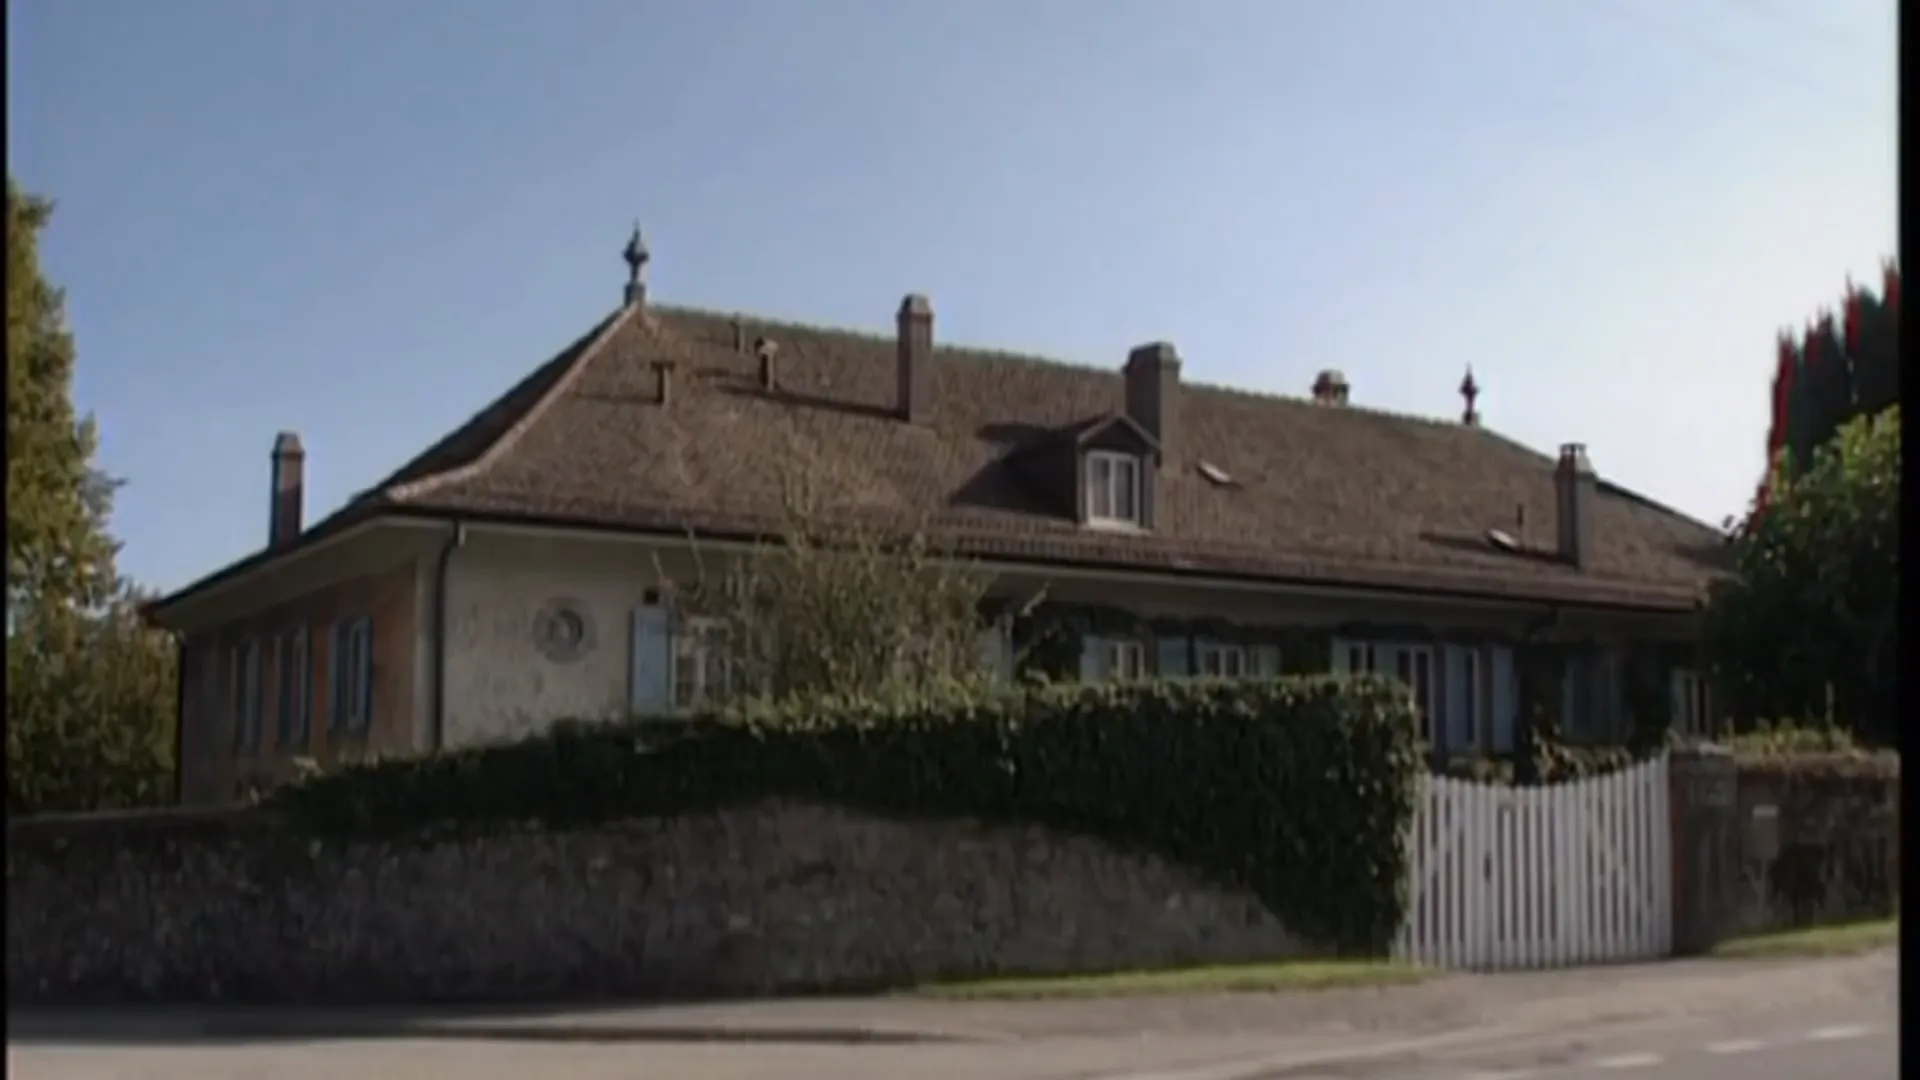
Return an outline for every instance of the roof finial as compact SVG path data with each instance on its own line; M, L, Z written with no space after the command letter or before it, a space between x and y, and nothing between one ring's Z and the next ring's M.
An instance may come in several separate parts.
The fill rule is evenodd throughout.
M1480 391L1472 373L1471 367L1469 364L1458 390L1465 404L1462 416L1462 423L1468 426L1476 426L1480 420L1475 406Z
M624 295L625 303L631 306L644 306L646 288L644 278L645 267L650 258L650 254L644 242L639 223L636 219L629 241L622 254L629 270L629 276Z

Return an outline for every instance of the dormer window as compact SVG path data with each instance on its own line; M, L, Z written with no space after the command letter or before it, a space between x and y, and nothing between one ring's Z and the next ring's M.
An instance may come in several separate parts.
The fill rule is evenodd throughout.
M1141 522L1140 461L1136 456L1108 451L1089 451L1085 457L1086 516L1090 524L1138 526Z

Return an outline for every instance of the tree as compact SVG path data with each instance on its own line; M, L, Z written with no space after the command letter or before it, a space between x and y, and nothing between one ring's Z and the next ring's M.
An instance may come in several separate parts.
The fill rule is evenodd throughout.
M732 686L769 698L916 695L983 682L991 672L982 634L989 628L984 607L988 576L933 541L925 524L862 519L843 479L802 463L786 479L786 517L777 535L743 555L708 559L696 550L696 572L674 598L678 609L705 617L714 634L709 654L724 658ZM787 460L806 463L797 446Z
M1830 721L1866 739L1883 743L1894 739L1899 575L1899 406L1844 422L1832 439L1815 449L1808 469L1783 473L1766 512L1752 516L1735 535L1736 577L1716 587L1708 607L1705 640L1709 661L1733 718L1747 726L1763 721Z
M99 611L45 620L30 614L9 632L7 646L7 806L9 814L123 809L166 804L173 800L173 743L177 705L176 654L169 635L144 626L137 611L143 596L126 588Z
M105 531L113 486L90 465L97 437L91 420L77 418L71 397L75 359L74 343L66 327L62 294L42 277L38 260L38 236L51 217L52 204L22 192L10 174L7 189L7 494L6 523L8 608L10 621L20 603L60 602L93 605L106 601L117 583L112 564L116 547Z
M1892 262L1885 264L1880 295L1849 283L1840 321L1823 312L1797 339L1788 333L1780 337L1773 385L1765 467L1755 503L1763 513L1779 471L1803 472L1811 468L1816 450L1830 441L1844 424L1857 416L1871 416L1899 402L1899 270Z
M7 641L6 734L9 813L118 808L166 802L171 790L176 655L170 637L141 625L137 612L139 593L117 576L116 545L105 529L115 485L93 467L94 425L76 414L71 396L76 351L65 321L62 294L41 276L37 238L51 217L51 203L24 193L10 175L7 190Z

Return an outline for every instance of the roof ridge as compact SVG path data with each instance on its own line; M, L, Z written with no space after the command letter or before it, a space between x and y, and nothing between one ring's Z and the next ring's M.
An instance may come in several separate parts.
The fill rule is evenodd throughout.
M1414 422L1442 428L1481 431L1550 461L1551 457L1479 425L1468 426L1447 418L1350 403L1335 407L1319 406L1307 396L1200 380L1182 380L1182 388L1294 405L1341 409L1348 412ZM785 327L801 331L857 339L879 344L892 343L893 336L884 332L734 311L730 312L688 306L662 304L650 309L666 315L708 319L738 320L745 324L774 329ZM935 353L965 354L969 358L1002 360L1108 376L1118 379L1124 376L1121 366L1105 367L1027 351L965 343L943 342L935 337Z
M482 475L542 417L554 401L564 396L615 333L628 324L640 308L628 304L604 321L604 325L535 398L523 407L519 415L481 451L465 463L433 472L402 483L384 484L378 489L391 499L404 500L428 494L440 487ZM482 414L513 391L509 390L481 409Z

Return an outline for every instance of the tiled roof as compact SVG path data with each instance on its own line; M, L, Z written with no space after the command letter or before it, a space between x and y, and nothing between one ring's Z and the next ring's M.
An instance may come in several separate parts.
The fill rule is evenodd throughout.
M1591 548L1579 569L1540 554L1502 552L1485 539L1490 527L1520 534L1529 549L1554 547L1554 460L1482 428L1185 382L1174 396L1174 439L1160 473L1154 529L1135 534L1090 529L1061 514L1009 457L1123 410L1120 357L1108 371L1000 352L936 346L927 417L912 425L896 417L895 338L666 307L623 308L456 431L350 505L347 515L405 510L490 515L609 527L746 533L774 528L796 472L825 479L836 512L903 526L925 522L968 553L989 557L1665 608L1688 607L1725 558L1720 536L1708 527L1603 482L1595 499ZM776 341L777 390L761 389L753 341ZM658 402L654 364L674 363L668 403ZM1226 485L1202 475L1202 461L1231 477Z

